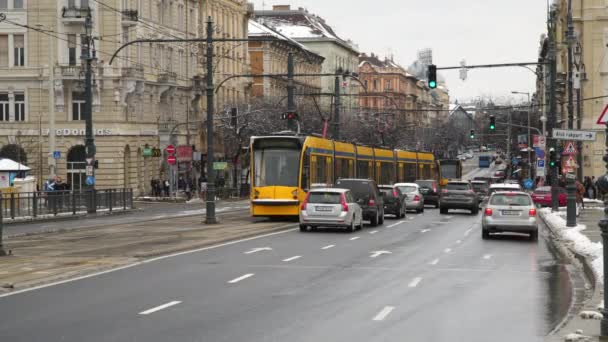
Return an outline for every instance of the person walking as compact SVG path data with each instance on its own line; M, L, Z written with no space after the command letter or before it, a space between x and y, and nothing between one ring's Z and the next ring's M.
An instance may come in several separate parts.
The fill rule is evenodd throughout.
M592 176L590 181L592 192L592 196L589 198L593 199L596 199L597 197L597 189L595 176Z
M575 184L576 188L576 201L578 207L579 205L582 209L586 208L584 206L584 201L583 199L585 191L585 187L584 186L580 181L576 180Z

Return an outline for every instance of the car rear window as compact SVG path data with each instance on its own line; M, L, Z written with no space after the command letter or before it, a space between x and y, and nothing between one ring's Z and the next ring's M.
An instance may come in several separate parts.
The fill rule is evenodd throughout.
M434 182L432 181L418 181L416 182L419 186L429 188L433 188L434 186Z
M417 187L413 186L399 186L398 188L400 189L402 193L409 193L413 192L417 190Z
M469 184L465 183L449 183L446 185L446 189L449 190L464 190L462 191L470 190L470 188Z
M479 191L486 191L487 189L487 184L483 183L472 183L472 186L474 190Z
M491 205L508 206L527 206L531 205L530 199L527 195L521 194L496 194L491 198L490 203Z
M393 189L391 188L380 188L380 191L385 194L385 197L394 197L393 194Z
M341 202L341 195L340 193L328 192L310 192L310 197L309 195L308 203L313 203L320 204L318 203L327 204L340 204Z
M338 180L336 183L336 187L350 189L355 199L368 198L370 193L370 184L368 181L346 180Z

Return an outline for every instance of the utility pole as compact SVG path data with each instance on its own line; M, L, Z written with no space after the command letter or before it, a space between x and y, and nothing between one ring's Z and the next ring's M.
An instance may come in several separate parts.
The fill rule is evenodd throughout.
M567 26L567 38L566 36L568 47L567 51L568 57L568 87L567 91L568 101L567 107L568 115L568 129L572 130L574 126L573 82L573 50L574 30L572 16L572 0L568 0ZM570 174L566 174L567 184L567 227L576 227L576 193L575 176Z
M555 30L556 26L554 12L549 12L550 17L548 21L549 55L550 80L549 83L549 127L551 131L556 127L557 114L556 79L557 70L556 59L556 43ZM558 198L558 171L556 167L550 168L551 176L552 211L558 211L559 207ZM551 147L558 151L555 140L548 140L553 142ZM557 157L561 158L561 155Z
M335 80L334 85L335 89L334 100L334 140L340 140L340 112L341 108L340 89L340 76L335 76Z
M507 140L507 162L509 166L510 164L512 168L511 161L514 159L511 157L512 141L511 133L512 131L511 127L512 125L512 110L508 110L508 119ZM510 170L509 171L507 175L507 179L510 179L512 169L508 169Z
M214 94L213 71L213 55L214 51L213 46L213 21L209 15L207 22L206 35L206 61L207 73L206 77L207 85L206 91L207 101L207 179L206 206L206 213L205 224L217 224L215 212L215 198L216 194L215 183L215 173L213 167L214 155Z
M96 202L94 165L96 150L94 138L92 114L92 62L95 57L92 51L92 45L93 41L92 36L92 18L90 8L85 22L86 38L86 42L80 58L84 60L85 66L85 104L84 108L85 126L85 132L86 166L87 178L86 183L88 187L89 196L87 213L96 213Z
M53 154L56 149L55 115L54 85L54 72L53 35L48 35L48 45L49 43L48 52L49 74L49 84L48 88L49 106L48 125L49 131L48 135L49 149L49 156L48 161L50 178L53 178L56 174L56 160Z
M287 122L288 126L288 130L295 131L297 129L295 124L298 119L297 115L295 115L296 110L295 101L295 96L294 73L294 61L293 54L290 52L288 55L287 75L288 81L287 90L288 94L287 103L287 111L288 115L293 115L293 119L288 118Z

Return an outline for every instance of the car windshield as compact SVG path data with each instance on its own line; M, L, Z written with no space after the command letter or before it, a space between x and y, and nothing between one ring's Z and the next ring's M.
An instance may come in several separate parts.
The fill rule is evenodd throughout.
M319 204L317 203L326 204L337 204L341 203L341 195L340 193L330 192L310 192L309 198L308 199L308 203Z
M446 185L446 189L449 190L459 190L463 191L470 190L470 185L467 183L449 183Z
M402 193L409 193L417 191L417 187L413 186L399 186L399 190L400 189Z
M365 180L337 180L336 183L336 187L343 188L351 190L352 194L355 199L365 199L369 197L370 193L370 185L369 181Z
M254 170L255 174L254 181L254 185L259 187L268 186L287 186L294 187L298 186L299 169L300 161L300 151L295 149L275 148L266 148L254 150Z
M491 198L490 203L491 205L504 206L527 206L531 205L531 202L529 196L524 194L496 194Z

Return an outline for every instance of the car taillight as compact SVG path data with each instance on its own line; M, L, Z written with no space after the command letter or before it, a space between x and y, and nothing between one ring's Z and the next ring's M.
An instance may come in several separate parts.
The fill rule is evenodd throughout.
M370 197L368 205L371 206L375 206L376 202L375 204L375 199L374 197Z
M533 217L536 216L537 212L537 210L535 209L530 209L529 212L529 216Z
M433 192L437 193L435 192L437 192L437 188L435 187L433 187Z
M341 194L341 201L342 211L347 212L348 212L349 208L346 202L345 195L343 194Z
M393 195L394 197L398 197L398 194L396 190L394 188L393 191Z
M486 208L485 211L485 216L492 216L493 214L493 212L491 208Z
M449 191L447 189L443 189L442 192L443 193L445 194Z
M414 197L414 201L420 201L420 196L416 195Z
M310 193L308 193L305 198L305 199L302 204L301 206L301 210L306 210L307 203L309 199Z

